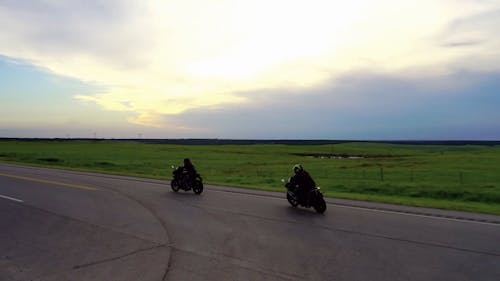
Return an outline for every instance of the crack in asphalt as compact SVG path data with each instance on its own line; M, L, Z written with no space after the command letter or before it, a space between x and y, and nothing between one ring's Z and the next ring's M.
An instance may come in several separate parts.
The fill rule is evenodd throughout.
M108 231L114 232L126 236L132 237L139 240L155 244L162 245L162 244L152 240L127 232L122 231L115 228L98 224L93 223L76 218L65 215L60 214L55 212L38 207L31 205L23 204L24 207L33 209L55 216L71 221L72 221L98 228Z
M235 257L226 254L220 253L221 254L213 253L207 253L197 252L179 248L175 246L170 246L173 250L186 253L191 255L195 255L200 257L207 258L215 260L227 259L232 265L237 266L246 270L257 272L263 274L269 275L283 279L288 280L302 280L306 279L306 276L299 275L286 272L277 271L269 269L260 268L250 261ZM190 270L184 269L188 271Z
M68 221L72 221L95 228L98 228L103 230L112 232L137 239L138 240L154 244L156 245L149 247L135 250L118 256L96 261L78 265L73 266L72 270L88 267L121 259L125 257L134 255L135 254L152 250L160 248L170 248L172 245L165 243L160 244L155 241L150 240L133 234L121 231L115 229L110 227L92 223L75 218L60 214L38 207L30 205L23 204L23 207L32 209L58 217ZM45 249L40 248L39 251L45 251ZM22 243L17 241L16 243Z
M167 243L163 244L166 248L171 248L169 241L168 243L169 237L168 232L166 224L156 212L154 209L148 206L140 200L134 197L133 197L125 192L109 186L99 186L99 187L104 189L105 190L111 191L115 193L125 197L130 200L137 203L138 204L150 213L160 224L164 231ZM169 254L168 260L162 277L162 281L167 279L166 278L171 264L171 255Z
M325 229L329 231L336 231L355 234L368 237L372 237L415 244L419 244L424 245L455 250L472 253L493 256L500 257L500 253L490 252L471 249L465 248L442 244L440 243L426 242L414 240L395 237L377 234L369 233L346 229L330 227L322 224L310 223L309 225ZM229 213L237 215L261 219L264 220L277 222L295 224L299 224L304 225L303 223L295 221L289 220L279 219L266 217L257 215L238 212L231 211L226 209L214 207L203 207L195 204L191 204L187 203L188 205L204 210L208 213L208 209Z
M168 233L167 228L165 223L155 211L153 208L151 208L144 203L128 194L116 188L111 187L108 185L104 186L99 184L98 187L124 197L138 204L151 214L160 224L165 234L167 242L153 247L159 247L161 246L169 248L170 246L168 239ZM64 215L59 214L48 210L41 209L41 208L29 205L24 205L59 217L67 219L96 227L107 230L111 230L115 232L133 237L143 241L151 242L157 244L159 244L155 241L148 240L142 237L138 237L137 235L117 230L108 226L104 226L95 224L71 217ZM73 173L63 170L57 170L64 174L73 174L81 176L93 176L98 178L103 176L94 174L90 175L85 175L80 173L74 172ZM162 280L166 280L166 278L171 261L169 256L164 273L163 272ZM145 249L134 251L124 255L127 256L139 252L143 251ZM30 167L24 167L20 167L28 170L32 170L36 168ZM109 260L115 260L121 258L120 255L119 257L112 258ZM128 181L128 179L120 179L124 180ZM19 167L14 165L12 166ZM103 262L108 261L104 260Z
M336 231L355 234L363 236L372 237L390 240L404 242L413 244L417 244L442 248L449 249L466 252L472 253L492 256L496 257L500 257L500 253L489 252L459 247L447 245L439 243L429 242L418 241L414 240L395 237L388 236L384 235L367 233L351 230L338 228L334 228L323 225L312 224L314 225L327 230L332 231Z
M35 206L24 204L24 207L29 208L35 209L39 211L71 221L74 221L79 223L108 231L110 231L138 239L139 240L155 244L157 245L148 248L140 249L115 257L102 260L81 265L75 265L72 269L77 269L111 261L117 260L122 258L128 256L141 252L161 247L171 248L168 242L168 236L166 226L164 222L160 218L154 211L138 200L126 194L108 186L104 189L110 191L125 197L135 202L152 214L154 218L158 221L165 232L167 243L158 244L158 242L147 239L136 235L131 233L121 231L114 228L93 223L76 218L61 214ZM166 266L167 266L162 276L162 280L166 280L166 276L168 272L169 267L171 263L169 255L169 259Z
M121 259L125 257L133 255L138 253L147 251L159 248L167 247L167 248L171 246L167 244L161 244L163 245L158 245L151 247L140 249L127 253L114 257L96 261L78 265L73 266L73 269L78 269L92 266Z
M177 251L215 260L220 260L223 258L228 259L231 264L247 270L257 272L263 274L269 275L280 278L286 280L302 280L306 279L306 276L299 275L286 272L277 271L269 269L261 268L257 267L253 262L241 258L229 255L222 253L205 253L192 251L188 250L172 245L171 244L171 249ZM215 218L219 217L218 214L210 211L211 208L205 208L198 205L182 199L178 198L169 198L169 199L188 206L198 209ZM172 258L170 259L169 268L171 267ZM187 269L183 269L189 272L191 271ZM243 265L245 264L252 264L250 265Z

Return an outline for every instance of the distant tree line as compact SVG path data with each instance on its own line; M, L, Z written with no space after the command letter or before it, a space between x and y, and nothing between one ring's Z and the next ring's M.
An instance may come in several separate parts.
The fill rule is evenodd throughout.
M500 141L480 141L462 140L422 141L406 140L402 141L382 140L321 140L299 139L260 139L256 140L248 139L151 139L133 138L129 139L97 138L0 138L1 141L102 141L131 142L135 142L153 144L168 144L191 145L241 145L264 144L304 145L319 145L334 144L358 142L363 143L380 143L395 144L418 145L438 145L457 146L470 145L493 146L500 145Z

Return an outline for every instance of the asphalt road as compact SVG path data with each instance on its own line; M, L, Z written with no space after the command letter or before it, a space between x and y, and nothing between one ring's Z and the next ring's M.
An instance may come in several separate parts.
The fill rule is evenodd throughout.
M315 214L314 210L290 207L283 194L210 186L199 196L189 192L172 193L166 182L161 181L9 165L0 165L0 280L373 280L500 280L500 217L331 199L324 215Z

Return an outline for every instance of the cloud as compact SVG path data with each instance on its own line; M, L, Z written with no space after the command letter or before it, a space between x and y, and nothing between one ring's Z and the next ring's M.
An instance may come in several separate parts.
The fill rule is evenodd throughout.
M22 59L61 75L100 85L104 90L95 93L75 96L77 101L94 103L105 109L129 114L128 122L146 126L188 129L189 125L179 127L176 116L188 112L210 112L270 104L280 107L287 99L282 93L290 94L314 108L324 106L311 101L308 96L325 83L341 83L346 74L363 70L393 77L432 77L448 75L460 68L468 70L496 71L500 64L499 48L497 36L499 2L495 1L390 1L358 1L340 2L323 0L315 1L197 1L193 0L171 1L95 1L73 0L64 1L46 0L27 3L23 1L1 1L0 6L0 26L9 27L0 33L0 55ZM367 97L359 95L353 97L339 92L327 97L322 95L317 102L332 103L356 110L362 104L375 103ZM391 98L404 102L403 97L395 96ZM399 91L407 85L388 90ZM272 109L267 114L272 119Z
M59 1L4 1L0 4L1 24L9 27L0 37L3 54L30 60L36 64L42 64L58 72L62 64L73 65L71 58L77 56L85 57L94 63L102 63L112 67L131 67L135 62L140 60L141 53L151 40L134 27L139 20L136 13L142 9L139 5L133 5L133 1L85 1L81 0Z
M497 94L500 84L500 72L490 74L482 73L459 72L435 79L418 79L364 72L356 72L341 77L310 90L304 94L293 90L277 92L270 90L243 94L254 97L251 102L218 109L193 109L178 115L168 115L162 117L178 125L193 128L211 128L203 136L217 138L291 138L334 139L422 139L463 139L494 140L500 138L500 114L496 108L500 102L500 98ZM462 88L442 87L444 79L449 84L455 81L462 81Z
M443 46L445 47L449 47L453 48L458 47L468 47L480 45L483 41L474 40L471 40L467 41L459 41L444 43Z

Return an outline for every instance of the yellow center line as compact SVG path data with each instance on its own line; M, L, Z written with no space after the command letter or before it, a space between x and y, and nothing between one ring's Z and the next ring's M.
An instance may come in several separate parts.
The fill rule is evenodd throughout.
M79 189L88 190L98 190L97 188L80 185L75 184L71 184L60 182L42 179L33 178L8 174L0 173L0 176L8 177L13 178L25 180L35 182L51 184L67 187Z

